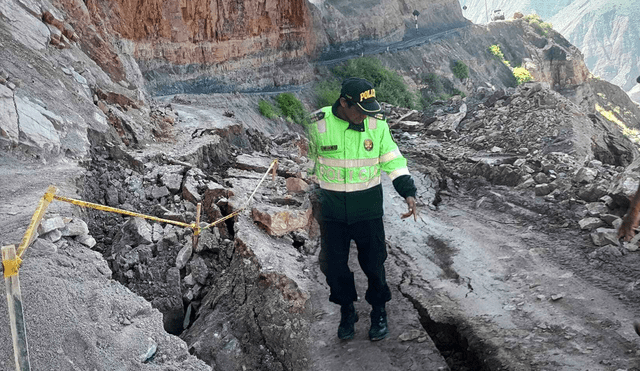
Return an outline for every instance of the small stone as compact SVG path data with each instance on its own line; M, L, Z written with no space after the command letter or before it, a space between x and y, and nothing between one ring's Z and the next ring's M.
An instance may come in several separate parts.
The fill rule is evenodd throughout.
M402 334L398 336L401 341L409 341L414 340L426 335L425 331L418 330L416 329L411 330Z
M309 187L309 185L303 180L299 178L291 177L286 179L286 187L288 192L293 193L303 193L307 191Z
M36 239L31 247L34 251L37 251L41 253L49 254L53 254L57 253L58 248L57 248L56 244L55 244L49 240L40 238L39 238L37 239Z
M598 175L598 171L594 169L585 167L579 169L577 173L576 172L575 181L578 183L591 183L596 179Z
M629 242L624 242L623 244L624 248L631 252L634 252L638 250L639 246L636 244Z
M560 293L562 294L555 294L551 296L551 300L554 301L556 301L562 299L564 297L564 293Z
M89 234L89 230L87 224L82 220L77 218L73 218L72 220L65 224L65 227L61 231L63 236L68 237L83 235Z
M550 185L545 183L543 184L537 184L535 187L535 195L538 196L545 196L552 192L552 189Z
M60 240L62 238L62 234L60 230L59 229L55 229L45 234L39 236L39 238L46 239L52 242L56 242Z
M140 360L142 363L146 363L153 358L157 351L157 345L150 337L149 340L150 344L146 353L142 355L141 354Z
M540 172L535 175L534 175L533 179L537 182L535 183L542 184L547 183L549 182L549 178L545 173L541 172Z
M617 230L613 229L605 228L598 228L595 232L591 233L592 242L597 246L604 246L608 244L618 245Z
M94 247L97 243L95 239L92 236L88 235L82 235L76 237L76 241L90 248Z
M583 219L578 222L580 229L585 230L592 230L601 227L605 225L605 222L599 218L593 217L588 217Z
M179 269L183 269L186 265L191 257L193 251L192 248L192 243L188 241L178 253L176 257L176 267Z

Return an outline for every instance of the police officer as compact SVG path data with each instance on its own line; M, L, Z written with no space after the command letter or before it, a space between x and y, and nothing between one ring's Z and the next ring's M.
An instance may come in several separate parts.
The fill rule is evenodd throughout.
M341 306L341 320L338 329L338 337L344 340L353 338L358 317L353 304L357 297L353 274L348 267L349 250L352 239L358 247L358 261L368 280L368 288L364 299L372 306L369 338L373 341L383 339L388 335L387 316L385 305L392 297L386 280L384 264L387 255L383 222L383 196L381 182L381 170L388 174L396 190L407 202L409 211L401 217L418 216L415 198L416 188L407 167L407 161L402 155L393 139L371 83L361 78L348 78L343 81L339 99L330 107L325 107L313 113L313 123L309 126L310 152L316 162L315 171L320 186L321 224L321 250L319 256L320 267L330 288L329 300Z

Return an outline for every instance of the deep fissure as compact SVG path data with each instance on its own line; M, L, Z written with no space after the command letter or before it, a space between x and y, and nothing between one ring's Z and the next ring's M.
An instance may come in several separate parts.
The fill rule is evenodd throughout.
M491 371L501 369L501 366L497 360L485 356L492 352L487 349L480 349L483 345L478 342L470 341L470 334L464 334L460 329L460 325L453 323L443 323L433 320L427 309L411 296L403 292L403 294L413 305L418 312L421 325L433 341L436 347L445 360L452 371Z

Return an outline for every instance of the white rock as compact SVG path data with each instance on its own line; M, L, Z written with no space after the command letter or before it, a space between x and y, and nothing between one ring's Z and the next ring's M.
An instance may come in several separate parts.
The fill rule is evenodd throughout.
M605 222L599 218L595 217L588 217L583 219L578 222L581 229L584 230L592 230L600 227L605 225Z
M65 224L63 218L58 216L51 218L42 220L39 225L37 229L39 234L45 234L57 229L61 229L65 227Z
M0 1L0 13L3 17L3 25L11 34L14 39L24 45L26 49L43 50L48 46L50 34L48 27L43 23L39 17L34 16L34 12L40 16L40 11L38 5L30 6L26 4L30 2L21 1L24 6L19 6L13 1Z
M87 225L82 219L74 218L61 229L62 235L66 237L84 235L89 235L89 230Z
M50 120L40 113L39 109L35 108L33 103L16 96L15 100L20 126L20 133L24 138L20 142L44 150L48 152L57 153L60 147L60 138L57 131Z
M82 236L78 236L74 239L80 243L90 248L94 247L97 243L95 239L92 236L88 235L80 235Z
M0 84L0 136L10 141L16 145L19 141L19 135L18 116L16 111L12 90Z

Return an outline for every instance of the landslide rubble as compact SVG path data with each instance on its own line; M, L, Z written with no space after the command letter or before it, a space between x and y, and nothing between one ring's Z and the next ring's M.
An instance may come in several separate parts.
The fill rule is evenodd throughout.
M426 195L425 199L438 204L444 198L450 199L472 192L476 209L490 219L493 211L513 216L513 223L532 223L531 228L555 233L564 230L577 241L585 241L587 248L564 256L560 253L556 256L561 264L579 266L573 259L578 259L589 269L597 269L599 273L593 276L584 268L585 277L592 279L599 285L603 282L621 299L631 303L640 297L632 288L639 275L632 267L638 247L638 238L629 243L618 242L617 231L637 186L638 152L637 146L621 133L621 128L595 111L587 112L543 83L525 83L516 89L489 91L480 88L474 95L463 99L457 96L446 102L440 100L423 112L387 107L392 130L403 151L410 159L410 166L432 176L443 188L435 195Z
M553 90L546 83L526 83L517 88L490 92L481 89L470 98L455 97L447 102L439 101L424 112L410 111L390 107L391 114L389 120L399 139L406 147L405 151L419 167L437 171L450 189L454 189L458 184L482 179L494 185L503 186L519 198L519 203L540 213L555 214L574 228L582 217L616 214L621 217L628 205L628 197L635 192L635 187L625 170L639 155L634 144L622 135L620 128L597 113L586 113L571 101ZM611 227L614 219L605 217Z
M94 249L103 253L113 272L113 278L147 300L162 313L165 330L184 339L190 352L217 370L239 370L244 369L283 370L303 369L307 363L309 320L308 302L309 297L303 257L316 251L317 225L312 217L312 206L304 190L311 186L301 178L310 165L301 153L307 141L295 131L270 139L255 131L238 125L218 130L194 131L189 140L174 153L121 155L124 151L96 142L92 149L92 160L84 180L84 199L167 219L190 223L196 220L196 204L202 204L202 222L209 224L248 205L241 218L237 216L202 231L195 249L192 243L193 232L189 228L89 210L89 227L98 242ZM276 174L269 173L261 187L256 190L252 203L246 203L273 160L278 158Z
M20 280L27 333L30 367L35 370L55 369L60 370L113 370L123 368L134 370L180 370L199 371L212 370L204 362L189 354L186 344L177 337L166 333L163 324L163 315L147 301L112 279L112 271L102 255L89 249L96 244L85 221L78 217L65 217L49 213L37 229L38 237L26 251L20 271ZM0 362L1 369L14 369L9 323L0 330L0 346L7 357ZM5 300L1 300L0 307L3 313L8 313Z

